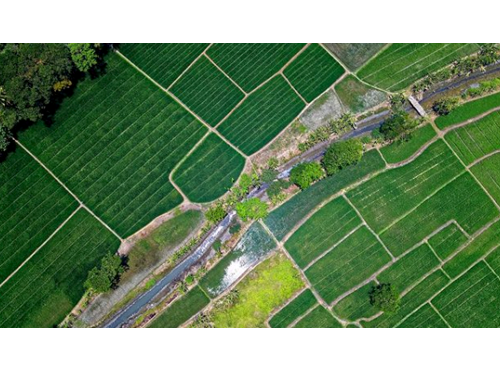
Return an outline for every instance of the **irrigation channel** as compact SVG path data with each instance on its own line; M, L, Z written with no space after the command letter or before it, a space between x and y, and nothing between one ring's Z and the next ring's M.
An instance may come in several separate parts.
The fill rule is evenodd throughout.
M202 241L195 250L170 271L150 289L139 296L105 323L102 327L111 328L125 327L146 309L154 307L161 299L161 294L165 292L168 286L180 278L184 272L200 261L207 253L215 241L223 235L236 216L234 209L215 227L208 234ZM470 75L438 86L433 90L424 93L420 102L422 103L429 100L478 78L500 72L500 64L494 64L484 71L474 73ZM288 177L292 168L302 162L316 161L322 158L327 148L333 141L327 141L318 144L301 154L297 156L278 168L279 172L278 179L282 179ZM391 112L387 110L358 121L356 129L335 140L343 140L362 136L381 126ZM264 197L269 184L264 183L250 192L246 198ZM407 110L413 110L408 105Z

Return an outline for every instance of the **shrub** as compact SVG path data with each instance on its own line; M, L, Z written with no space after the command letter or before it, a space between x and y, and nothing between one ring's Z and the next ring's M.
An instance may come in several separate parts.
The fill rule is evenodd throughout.
M187 275L185 279L185 283L189 286L193 284L195 280L193 275L192 274L188 274L190 275Z
M369 294L370 300L371 305L378 309L383 311L388 314L395 314L399 310L400 304L400 298L399 294L390 283L381 283L371 289Z
M319 179L323 177L324 173L322 168L320 164L315 162L308 163L302 163L298 165L291 170L290 177L290 181L298 186L302 189L308 188L312 183Z
M215 252L219 254L221 253L222 243L220 239L218 239L212 244L212 248L216 251Z
M225 217L227 213L226 212L221 204L217 204L206 211L205 215L208 221L214 224L215 224L221 221Z
M252 220L256 220L264 218L268 215L268 205L264 202L257 198L251 198L251 199L241 202L236 205L236 210L238 215L243 221Z
M440 115L447 115L454 109L459 105L459 98L457 97L450 97L448 98L444 98L435 102L434 101L433 107L432 107L435 112Z
M349 139L349 140L333 143L326 152L322 160L323 167L325 168L327 175L331 176L340 170L346 167L357 163L361 160L363 153L363 145L361 141L357 139Z
M279 166L279 161L276 157L272 157L268 160L267 164L268 168L274 170Z

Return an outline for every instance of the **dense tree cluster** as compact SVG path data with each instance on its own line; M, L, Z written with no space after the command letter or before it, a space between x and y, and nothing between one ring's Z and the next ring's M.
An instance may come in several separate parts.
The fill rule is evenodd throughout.
M370 300L371 305L380 310L388 314L395 314L399 310L400 304L400 298L399 294L393 286L389 283L381 283L371 289L369 294Z
M290 177L290 181L297 185L302 189L306 189L313 183L323 177L324 172L320 164L315 162L308 163L302 163L294 167L291 171Z
M268 215L268 205L263 201L258 198L251 198L247 200L242 202L241 202L236 205L236 211L238 215L243 221L252 220L256 220L264 218Z
M328 176L332 175L336 173L340 170L346 167L357 163L361 160L363 153L363 145L359 139L351 139L349 140L333 143L326 152L322 160L323 167L324 167Z
M95 267L88 273L88 277L83 286L88 290L98 293L103 293L108 291L115 286L116 286L121 275L124 271L122 264L122 260L119 256L108 253L102 260L100 267Z

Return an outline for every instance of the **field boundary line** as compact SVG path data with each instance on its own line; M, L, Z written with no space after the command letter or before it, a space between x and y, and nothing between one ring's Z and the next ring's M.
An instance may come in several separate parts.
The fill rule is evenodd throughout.
M483 261L488 267L497 278L500 282L500 277L496 272L486 260L484 256ZM494 251L495 251L498 246L490 252L490 253Z
M31 152L19 141L16 139L14 139L15 143L18 144L22 148L36 161L60 184L80 205L80 206L84 208L96 219L116 237L123 243L124 239L108 225L98 217L97 217L95 213L90 209L70 190L48 167Z
M383 247L389 255L391 258L392 262L395 262L395 258L391 251L390 251L377 233L371 228L362 215L358 209L352 204L351 199L350 201L345 193L344 192L343 197L346 201L354 210L362 221L364 225L378 241Z
M286 327L287 328L294 328L297 323L299 322L308 315L314 310L322 304L317 303L315 304L305 312L299 316Z
M386 43L383 47L367 60L359 67L354 71L353 70L354 74L355 74L368 64L377 57L384 51L390 47L393 43Z
M289 304L308 289L309 288L305 287L304 288L298 291L293 295L285 302L281 305L273 309L265 322L268 328L269 326L270 328L269 321L273 319L277 313L278 313Z
M307 107L308 103L305 99L297 90L292 84L289 80L285 75L284 73L281 73L281 75L291 88L296 94L303 102Z
M209 43L209 45L184 69L181 73L181 74L165 89L170 91L171 88L184 76L187 72L205 53L213 44L214 43Z
M434 305L433 303L429 301L428 303L430 306L438 315L444 322L449 328L453 328L452 327L448 322L442 315L439 311Z
M450 132L460 128L476 122L489 115L495 112L500 111L500 105L489 110L471 118L467 120L441 129L436 125L434 121L433 121L439 134L441 132L443 137ZM488 95L482 96L476 99L470 100L464 103L465 104L472 102L479 99L488 97ZM497 91L489 95L492 95L499 92Z
M201 54L204 56L227 78L243 93L245 97L249 95L244 89L239 86L234 79L229 76L221 67L216 64L210 56L206 53L209 48L208 48Z
M356 78L359 82L373 89L383 92L389 96L391 96L395 94L396 93L392 92L380 87L378 87L364 80L363 80L355 74L352 74L352 76Z
M487 159L488 158L500 153L500 149L498 149L476 160L470 164L465 167L468 169L469 169Z
M338 57L331 51L322 43L318 43L333 59L343 67L345 71L350 73L350 74L354 73L339 59L341 58Z
M6 277L4 281L0 283L0 288L10 280L25 264L29 262L36 253L40 250L59 232L76 213L83 207L80 203L73 212L65 219L47 239L35 250L8 276Z
M187 111L211 132L215 133L217 135L225 142L245 158L249 157L245 154L217 131L216 128L211 126L202 119L196 114L188 107L176 96L171 92L163 87L156 81L147 74L119 51L114 51L134 68L175 101L182 107Z

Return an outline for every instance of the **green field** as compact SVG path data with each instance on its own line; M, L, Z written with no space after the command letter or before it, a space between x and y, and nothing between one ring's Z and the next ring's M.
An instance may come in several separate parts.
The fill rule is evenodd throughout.
M488 255L486 261L496 273L496 274L500 276L500 249L496 248L492 253Z
M296 262L301 268L305 268L309 263L340 241L340 239L355 228L361 225L361 221L356 213L343 197L339 197L325 205L319 210L298 229L286 242L285 247Z
M331 302L354 286L359 284L383 267L387 263L391 260L389 255L371 232L366 227L362 227L352 234L305 271L305 273L313 286L323 298L327 302Z
M10 154L6 160L0 163L0 283L4 281L31 253L37 249L78 206L76 200L68 193L34 160L22 148L17 148L15 152Z
M324 45L338 57L351 71L355 71L368 61L373 56L383 48L387 44L379 43L324 43Z
M365 84L352 75L349 75L335 85L335 91L342 102L352 113L362 113L386 101L387 97L386 93L370 87Z
M341 328L342 326L332 315L328 310L323 307L324 306L319 305L307 315L300 320L294 327L297 328Z
M304 47L304 44L274 44L270 43L262 44L215 44L211 46L207 52L208 56L221 68L246 92L250 92L285 66L286 63Z
M441 44L437 43L425 44L411 44L393 44L379 54L356 73L361 79L380 88L391 91L398 91L406 88L419 79L448 65L457 59L471 54L479 50L478 44Z
M428 243L433 249L436 253L441 259L445 259L458 249L462 245L467 242L468 238L464 234L458 227L456 224L452 223L447 227L443 229L435 235L429 239Z
M500 279L490 269L485 263L480 262L455 281L436 297L431 301L441 314L451 326L457 328L470 327L479 328L484 327L495 328L500 327L500 312L498 309L500 306Z
M270 327L275 328L285 328L291 324L299 317L305 313L317 303L316 299L312 292L308 288L273 316L269 323Z
M311 44L307 49L298 56L283 72L286 77L305 100L309 102L313 100L331 86L337 80L341 77L345 70L324 48L317 44Z
M174 302L152 322L147 326L153 328L176 328L180 326L209 304L210 300L197 285L186 294Z
M403 328L446 328L448 327L438 313L428 304L426 304L417 311L410 316L399 325L396 327Z
M55 116L55 123L49 127L40 122L20 135L21 142L25 145L95 213L123 237L132 234L158 216L170 210L182 202L182 198L168 180L168 174L173 168L202 137L207 129L180 106L117 55L113 53L107 60L107 73L98 79L81 81L71 99L65 100Z
M219 295L240 278L254 265L277 246L274 241L265 230L260 223L255 222L242 237L236 246L205 275L200 281L200 285L209 296L214 297Z
M447 147L443 141L438 141L430 146L418 157L413 161L405 166L393 169L381 174L358 187L346 195L358 209L370 226L377 232L383 231L386 227L412 209L437 190L463 171L463 167L455 156Z
M305 190L299 193L282 205L270 213L265 222L277 239L281 240L292 230L294 226L316 207L322 202L343 189L368 175L384 168L385 164L377 151L372 150L364 154L362 159L358 164L348 167L337 173L316 183Z
M205 57L202 57L193 65L186 72L171 88L171 92L176 96L204 121L213 126L217 125L244 97L244 93L235 85Z
M126 57L166 89L178 78L181 74L208 46L208 44L165 44L142 44L121 44L119 49Z
M436 125L441 129L457 124L461 123L480 115L490 110L500 106L500 93L497 93L463 104L455 109L447 115L438 117L435 120Z
M453 149L462 160L468 165L488 154L500 149L500 112L494 112L476 122L452 131L445 136L445 138Z
M497 203L500 203L500 152L499 154L495 154L483 160L475 165L471 169L472 173L477 177L480 182Z
M59 324L80 300L84 292L83 284L87 277L88 271L98 264L102 257L108 252L115 253L121 242L85 210L80 209L45 246L32 257L15 275L0 288L0 327L53 327Z
M371 305L369 296L371 289L377 284L373 281L372 281L355 291L338 302L332 310L340 317L350 321L355 321L364 318L368 318L378 313L378 311L375 307Z
M248 155L250 155L259 150L280 133L301 111L305 105L285 80L280 76L276 76L249 96L218 128L219 132L243 152Z
M238 178L245 165L245 159L235 150L215 134L210 134L186 159L175 171L172 179L182 190L192 202L207 202L212 201L225 194Z
M406 141L397 141L387 146L382 147L380 150L383 156L388 163L397 163L408 159L427 143L436 136L436 132L431 125L426 125L420 128L419 128L412 133L410 139Z

